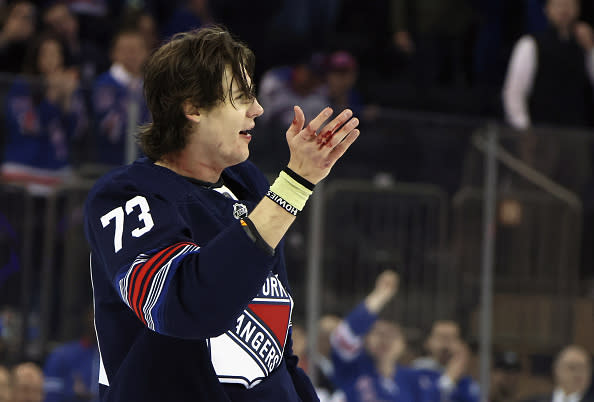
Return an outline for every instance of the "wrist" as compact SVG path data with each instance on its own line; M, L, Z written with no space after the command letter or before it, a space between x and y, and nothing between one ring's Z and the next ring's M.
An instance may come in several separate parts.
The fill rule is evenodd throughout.
M304 187L311 191L313 191L315 187L315 184L310 181L297 173L288 166L282 170L290 177L294 180L296 181Z
M290 161L287 165L288 170L289 169L313 185L317 184L321 179L319 178L313 177L311 176L313 175L304 173L300 166L296 166L296 164Z
M315 185L295 172L288 167L282 170L278 177L272 185L266 195L270 199L286 211L295 216L303 209L308 198L313 192Z
M365 302L366 307L372 312L377 314L381 311L390 298L381 293L373 292L366 297Z

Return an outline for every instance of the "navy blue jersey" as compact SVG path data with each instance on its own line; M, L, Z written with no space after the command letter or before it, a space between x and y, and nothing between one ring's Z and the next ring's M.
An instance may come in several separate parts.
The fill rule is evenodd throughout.
M130 165L118 168L98 181L90 193L85 206L85 231L91 247L91 272L95 303L95 321L101 358L101 401L301 401L317 400L312 385L297 365L297 358L292 354L290 328L292 305L287 278L282 241L272 255L252 242L238 220L250 212L267 192L269 184L263 175L249 161L227 169L222 174L227 191L198 184L152 162L145 157Z

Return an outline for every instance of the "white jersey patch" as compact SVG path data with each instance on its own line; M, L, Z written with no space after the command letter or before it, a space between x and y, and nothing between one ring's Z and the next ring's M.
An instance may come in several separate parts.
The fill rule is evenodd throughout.
M237 319L234 328L215 338L210 338L208 343L211 353L211 361L221 383L230 383L241 384L248 388L253 388L281 364L285 345L289 329L293 304L292 298L284 288L277 276L270 273L260 292Z

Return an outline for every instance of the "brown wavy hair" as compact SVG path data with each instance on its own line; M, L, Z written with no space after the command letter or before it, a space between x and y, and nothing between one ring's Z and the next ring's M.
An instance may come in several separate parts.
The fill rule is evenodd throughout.
M254 98L254 88L247 79L253 75L255 60L253 52L244 44L234 38L223 26L211 26L175 35L170 41L159 48L150 56L145 68L144 91L148 107L152 116L152 122L142 127L138 135L138 141L144 153L152 160L158 160L164 155L182 150L187 145L190 123L184 114L183 104L187 101L196 108L210 109L229 98L232 103L231 86L227 92L223 85L223 77L226 67L230 67L233 75L232 80L236 81L240 90L250 98Z

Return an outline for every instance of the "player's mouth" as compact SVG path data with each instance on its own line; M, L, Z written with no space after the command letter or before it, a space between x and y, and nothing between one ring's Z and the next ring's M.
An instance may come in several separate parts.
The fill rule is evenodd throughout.
M248 130L243 130L239 131L239 134L248 138L252 138L251 129L246 129Z

